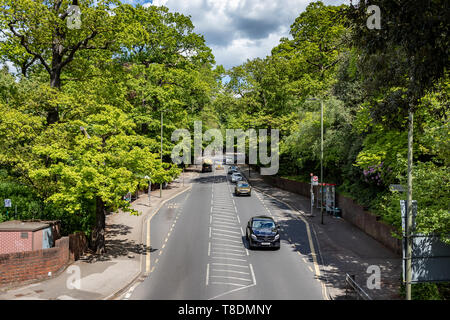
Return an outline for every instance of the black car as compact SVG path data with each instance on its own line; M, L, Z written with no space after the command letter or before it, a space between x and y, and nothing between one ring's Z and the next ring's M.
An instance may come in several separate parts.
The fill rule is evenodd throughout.
M250 249L257 247L267 247L279 249L280 247L280 239L279 228L278 224L274 221L272 217L266 216L255 216L250 219L247 225L246 232L246 237L249 244Z

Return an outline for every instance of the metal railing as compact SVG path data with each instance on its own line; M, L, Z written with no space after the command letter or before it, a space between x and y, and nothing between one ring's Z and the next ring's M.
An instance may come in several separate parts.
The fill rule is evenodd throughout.
M346 299L348 296L349 289L350 290L354 293L356 300L372 300L372 298L357 284L355 280L355 276L353 274L352 276L346 273L346 277L345 280L347 285L346 286Z

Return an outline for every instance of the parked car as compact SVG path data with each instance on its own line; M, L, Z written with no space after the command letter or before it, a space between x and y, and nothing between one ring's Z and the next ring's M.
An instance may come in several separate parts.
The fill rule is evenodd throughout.
M238 181L235 188L235 195L246 195L251 196L251 186L245 181Z
M256 247L269 247L279 249L280 247L280 242L279 225L275 222L273 218L268 216L253 216L248 222L246 230L246 238L249 244L249 248L252 249Z
M243 180L243 176L238 172L234 172L234 174L233 172L231 176L231 180L234 184L235 183L239 181Z

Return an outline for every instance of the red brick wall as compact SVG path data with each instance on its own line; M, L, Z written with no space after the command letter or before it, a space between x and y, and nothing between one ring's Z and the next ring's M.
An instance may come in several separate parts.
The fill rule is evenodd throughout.
M32 232L28 232L28 239L21 239L21 232L9 231L5 231L0 233L0 254L4 254L21 251L29 251L33 250L32 243L32 239L33 235Z
M52 275L66 265L70 261L69 242L69 237L64 237L56 241L55 247L51 248L32 251L19 252L6 254L0 254L0 286L18 283L29 280L48 278L48 272L52 272Z

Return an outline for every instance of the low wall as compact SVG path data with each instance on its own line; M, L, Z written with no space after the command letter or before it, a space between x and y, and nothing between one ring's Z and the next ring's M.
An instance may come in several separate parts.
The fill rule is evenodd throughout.
M395 228L380 221L378 221L376 216L369 212L364 210L363 207L354 202L354 200L336 193L336 204L341 210L342 214L342 218L351 223L378 241L395 253L401 255L402 251L401 240L394 238L391 233L395 230ZM263 180L270 185L310 198L310 184L272 176L262 176Z
M55 247L47 249L43 249L34 251L28 251L5 254L0 255L0 286L19 283L29 280L41 279L48 278L48 273L50 272L55 273L61 269L70 261L69 242L69 237L64 237L55 241Z

